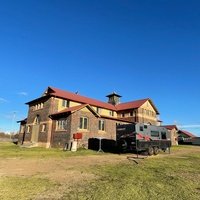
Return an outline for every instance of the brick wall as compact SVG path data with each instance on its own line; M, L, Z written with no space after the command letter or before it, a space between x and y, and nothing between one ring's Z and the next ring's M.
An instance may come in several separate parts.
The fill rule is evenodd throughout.
M53 147L59 147L64 148L65 144L67 143L69 146L71 141L70 139L71 137L71 115L67 116L66 116L61 119L66 119L67 121L66 130L60 131L61 130L57 131L56 128L56 120L58 119L53 120L52 126L52 130L51 145Z
M80 141L79 139L79 147L81 147L82 146L87 148L88 146L88 139L91 138L101 137L103 138L116 140L116 122L115 120L105 119L102 118L105 122L105 131L99 131L98 128L99 121L101 118L97 118L93 113L89 112L86 112L78 111L72 114L71 139L73 142L73 137L72 139L73 134L78 132L82 133L83 137ZM81 130L79 129L80 117L87 117L89 120L89 125L88 130Z
M34 108L35 104L43 102L38 101L37 103L29 105L29 108L27 120L27 126L31 126L30 127L30 131L28 134L26 126L25 135L24 142L31 141L32 128L34 123L34 121L37 115L39 116L39 126L38 143L45 143L47 142L48 132L51 127L49 125L49 121L51 120L49 117L49 116L53 111L57 109L57 103L52 97L48 99L47 99L42 103L44 103L43 108L36 110L34 110ZM42 125L45 124L46 124L46 128L44 132L42 132ZM20 138L22 138L21 136Z

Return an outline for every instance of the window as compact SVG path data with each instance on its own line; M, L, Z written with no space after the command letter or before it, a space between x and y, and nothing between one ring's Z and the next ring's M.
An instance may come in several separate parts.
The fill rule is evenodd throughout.
M140 126L140 131L143 131L143 126Z
M148 126L146 125L144 125L144 129L147 129Z
M39 124L40 120L40 119L39 115L37 115L34 120L34 124Z
M134 114L134 112L132 110L130 113L130 116L133 116Z
M166 134L166 132L161 132L161 139L167 139Z
M42 128L41 132L45 132L46 130L46 124L42 124Z
M44 103L39 103L35 105L33 109L34 110L42 109L44 107Z
M103 120L99 120L99 130L104 131L105 131L105 121Z
M79 128L82 129L88 129L88 118L86 117L81 117L80 120L80 124Z
M69 101L68 100L64 100L63 98L62 105L64 107L69 107Z
M65 119L59 119L61 120L57 120L56 126L56 130L66 130L67 128L67 120Z
M97 107L96 109L97 113L99 113L100 115L101 111L101 108Z
M151 131L151 136L154 137L159 137L159 131Z
M25 127L26 126L22 125L20 131L20 133L24 133Z
M110 116L114 116L114 112L112 111L109 112Z
M123 113L122 112L121 117L125 117L125 113Z
M30 133L30 126L27 126L27 133Z

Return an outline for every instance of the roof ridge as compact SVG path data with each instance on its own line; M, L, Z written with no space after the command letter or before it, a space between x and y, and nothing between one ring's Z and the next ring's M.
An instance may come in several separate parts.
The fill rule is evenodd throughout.
M139 99L125 102L117 104L118 105L123 104L130 103L138 101L145 101L143 100L147 101L145 100L150 100L150 98L146 98L142 99Z

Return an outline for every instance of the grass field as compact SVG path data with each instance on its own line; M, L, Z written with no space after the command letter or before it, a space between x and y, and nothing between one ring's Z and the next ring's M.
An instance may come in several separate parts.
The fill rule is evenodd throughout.
M99 153L88 150L82 150L75 153L62 151L57 149L51 149L35 148L29 149L21 148L12 144L6 143L0 143L0 199L6 200L11 199L53 199L81 199L86 200L90 199L99 200L114 199L119 200L128 199L149 200L153 199L166 200L170 199L175 200L179 199L184 200L195 200L200 199L200 147L190 146L183 146L173 147L170 154L164 153L143 159L139 159L137 164L131 160L127 160L127 155L121 155L105 153Z

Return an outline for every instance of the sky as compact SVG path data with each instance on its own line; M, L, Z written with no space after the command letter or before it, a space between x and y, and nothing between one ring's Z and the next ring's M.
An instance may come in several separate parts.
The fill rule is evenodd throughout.
M175 124L182 128L200 136L200 94L199 90L200 82L200 1L196 0L103 0L75 0L71 1L65 0L0 0L0 112L0 131L16 131L20 128L16 121L26 118L28 109L25 103L41 96L48 86L54 87L73 92L78 91L80 95L86 96L103 101L107 101L106 95L114 91L122 96L121 103L150 97L160 112L160 118L164 124Z

